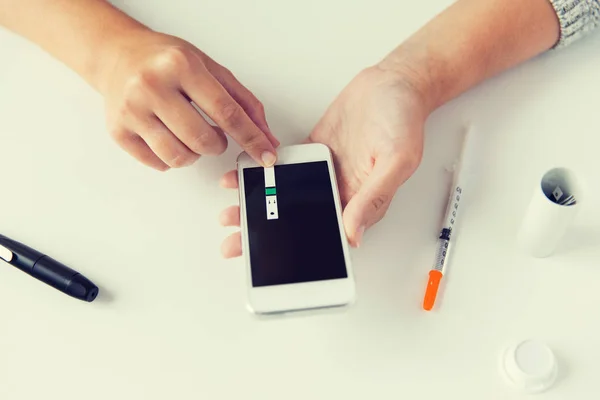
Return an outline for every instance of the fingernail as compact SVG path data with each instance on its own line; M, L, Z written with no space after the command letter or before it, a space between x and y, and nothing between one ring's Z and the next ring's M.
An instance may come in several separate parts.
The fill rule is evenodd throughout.
M362 240L363 235L365 230L365 226L360 226L356 232L355 237L355 242L357 247L359 247Z
M269 167L275 164L276 160L276 157L272 152L266 151L262 153L261 158L265 166Z

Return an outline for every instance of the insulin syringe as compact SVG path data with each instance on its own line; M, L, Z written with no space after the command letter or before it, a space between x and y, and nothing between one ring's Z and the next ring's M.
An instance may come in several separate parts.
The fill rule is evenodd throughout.
M470 169L464 165L471 161L472 156L469 143L468 143L471 132L467 132L465 136L462 150L458 165L456 165L454 172L454 177L448 201L443 225L438 240L436 256L433 266L429 273L429 278L423 303L423 308L428 311L433 308L437 295L440 282L446 271L447 263L452 246L451 239L454 233L462 197L467 178L467 171Z

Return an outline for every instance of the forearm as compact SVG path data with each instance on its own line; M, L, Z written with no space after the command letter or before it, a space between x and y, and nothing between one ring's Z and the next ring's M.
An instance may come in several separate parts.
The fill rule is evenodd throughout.
M114 59L115 49L126 35L136 29L146 29L143 25L132 19L103 0L0 0L0 24L35 43L78 73L91 85L98 88L103 73Z
M427 107L431 111L486 79L535 56L549 49L557 43L560 33L559 20L549 0L459 0L431 21L415 34L402 44L381 63L382 67L400 71L408 76L422 95Z

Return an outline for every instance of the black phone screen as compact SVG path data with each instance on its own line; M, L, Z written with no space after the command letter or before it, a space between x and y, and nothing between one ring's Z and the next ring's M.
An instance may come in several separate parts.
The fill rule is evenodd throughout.
M327 161L292 164L274 166L274 185L265 185L265 171L262 167L244 168L243 173L252 284L256 287L348 278L335 206L332 186Z

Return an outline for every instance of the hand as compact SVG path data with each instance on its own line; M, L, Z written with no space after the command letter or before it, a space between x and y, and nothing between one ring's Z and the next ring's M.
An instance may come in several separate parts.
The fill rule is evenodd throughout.
M385 214L398 187L412 175L420 163L423 149L423 130L428 111L420 93L406 76L376 65L360 73L342 92L330 107L307 139L308 142L319 142L327 145L333 153L341 199L344 208L343 217L345 229L351 245L358 246L365 230L380 220ZM225 257L235 257L241 255L241 237L239 231L223 241L222 252ZM222 211L220 219L224 226L240 226L239 207L235 206ZM229 188L238 188L236 172L232 170L223 177L222 186Z
M276 161L275 148L279 143L269 130L263 107L259 100L227 70L189 43L174 37L150 31L133 33L120 44L112 68L108 68L99 88L105 97L108 126L112 136L121 147L144 164L159 170L190 165L202 155L217 155L223 153L227 146L226 132L252 157L263 166L270 166ZM194 107L191 101L219 126L211 126Z

